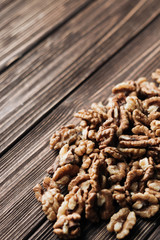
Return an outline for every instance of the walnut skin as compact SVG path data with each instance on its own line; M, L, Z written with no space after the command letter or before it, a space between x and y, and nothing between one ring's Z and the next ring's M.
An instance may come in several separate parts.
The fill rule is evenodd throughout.
M53 135L50 140L50 148L53 149L53 148L56 149L60 149L63 145L67 144L71 145L70 144L76 141L77 137L77 133L74 125L69 125L65 127L61 127L61 129L55 133Z
M156 82L160 84L160 69L157 69L155 73L154 71L152 74L152 79L154 79L156 81L158 81Z
M115 231L119 240L128 235L130 231L136 223L136 215L145 218L149 218L155 215L159 211L160 191L160 69L158 69L152 74L152 78L155 82L147 81L146 77L141 77L134 81L132 80L119 83L112 89L113 96L109 97L106 105L101 102L92 104L88 110L82 109L73 115L80 120L79 124L64 126L51 137L50 144L51 149L59 149L59 153L51 167L47 170L51 177L45 177L43 184L43 188L39 183L34 187L35 197L41 202L43 210L49 220L56 220L54 227L54 231L60 238L69 239L76 238L80 233L80 220L84 212L87 219L94 222L111 218L110 222L107 227L109 231ZM65 189L66 193L61 195L59 187ZM116 208L118 212L115 213Z
M153 216L158 212L159 208L158 199L153 195L146 192L144 194L140 193L134 194L132 197L133 204L132 207L135 213L141 217L144 218L149 218Z
M54 233L58 235L60 238L67 239L72 239L78 237L80 234L80 222L81 218L80 214L76 213L74 213L66 216L64 215L60 216L56 222L53 227L54 229Z
M113 231L117 233L117 239L121 239L128 235L130 230L132 229L136 222L136 217L134 212L132 211L131 213L130 210L127 208L123 208L119 210L120 211L116 213L112 216L110 221L108 225L107 226L107 230L111 232L113 232Z
M101 219L106 220L111 217L114 212L113 200L112 196L111 191L107 190L108 189L104 189L102 190L98 193L97 194L97 204L100 208L100 213Z
M60 191L57 187L57 186L52 180L47 177L44 180L43 184L46 189L47 187L47 191L44 191L40 184L37 184L33 189L33 190L38 201L40 201L42 204L42 209L47 216L47 218L51 221L57 220L56 219L58 210L61 205L63 201L64 197L60 192Z
M78 173L79 169L80 168L76 165L67 164L61 167L56 170L53 176L53 180L57 182L56 183L60 184L65 185L69 182L71 177L76 175Z

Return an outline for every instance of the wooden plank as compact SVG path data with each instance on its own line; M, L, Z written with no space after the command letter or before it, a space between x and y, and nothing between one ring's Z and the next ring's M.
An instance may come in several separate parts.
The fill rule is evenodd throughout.
M154 218L147 220L138 219L138 220L135 227L131 232L129 236L124 239L127 240L146 240L144 239L151 240L159 240L160 238L158 238L160 233L158 234L159 229L157 227L157 229L148 239L147 236L155 229L155 225L157 225L160 220L160 216L156 215ZM84 240L99 240L97 239L104 240L116 240L115 234L112 234L106 231L106 223L102 222L97 224L92 224L88 221L86 220L81 224L85 226L83 226L83 230L81 236L79 240L83 239ZM33 239L35 240L42 239L53 240L58 240L59 238L54 234L53 233L53 229L52 225L54 225L48 221L45 221L40 227L32 236L27 239L29 240Z
M1 11L0 20L0 27L1 31L0 40L0 47L1 51L0 60L0 71L4 69L22 56L47 34L57 28L57 26L65 22L67 18L71 16L81 8L91 1L85 0L60 0L56 1L50 0L33 0L35 1L29 0L24 1L20 0L18 1L14 1L13 4L9 4L8 6Z
M160 226L157 227L157 228L150 236L147 240L159 240L160 238Z
M160 60L160 33L157 29L160 23L160 19L158 18L138 36L108 62L98 71L83 84L44 119L22 139L2 157L2 172L1 176L2 182L1 198L2 208L2 222L0 229L2 230L1 239L21 239L25 237L27 240L29 236L33 239L31 235L46 220L40 209L40 204L37 203L32 192L32 188L36 183L41 181L45 175L45 171L53 162L57 153L54 151L49 150L49 139L53 132L61 126L70 122L77 122L77 120L73 119L72 114L79 109L89 106L94 101L98 102L100 100L105 99L110 95L113 85L126 79L135 78L143 75L147 77L158 67ZM104 225L100 225L100 227L95 229L93 226L86 232L87 236L91 234L95 236ZM139 233L142 234L146 225L146 221ZM46 231L51 231L49 226ZM35 234L40 234L39 232Z
M80 84L93 72L102 64L106 61L128 41L146 26L157 14L157 0L151 1L142 0L140 1L133 1L123 0L117 5L115 0L111 1L99 0L86 9L58 31L41 44L20 61L2 75L2 101L1 105L2 119L2 140L1 138L2 152L6 149L38 121L61 101L65 97Z
M0 11L3 11L1 10L7 6L7 5L12 3L14 1L12 0L1 0L0 3Z

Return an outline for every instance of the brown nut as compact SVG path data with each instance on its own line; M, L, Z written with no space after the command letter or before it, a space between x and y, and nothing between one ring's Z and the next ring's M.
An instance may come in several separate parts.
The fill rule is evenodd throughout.
M67 164L63 166L58 168L55 172L53 176L53 180L56 181L57 184L61 184L63 185L67 184L70 180L71 177L76 175L78 173L79 169L80 168L76 165Z
M81 140L78 145L75 149L75 153L79 156L83 156L85 154L91 154L89 153L93 152L95 144L93 141L89 140Z
M75 125L67 125L69 126L61 127L62 128L58 131L56 131L50 139L50 148L53 149L53 148L55 149L59 149L66 144L67 144L71 145L70 144L76 141L77 137L77 131L76 133Z
M120 162L115 165L110 165L107 167L107 171L108 171L110 176L109 179L112 183L119 182L126 177L127 171L127 164L123 162Z
M113 232L113 231L117 233L117 239L121 239L128 235L130 231L136 223L136 217L134 212L132 210L132 212L127 208L123 208L119 210L120 211L116 213L112 216L110 221L108 225L107 224L107 229L109 232Z
M124 157L122 153L115 147L107 147L103 149L102 152L106 155L107 153L108 157L116 158L114 159L120 160L124 160Z
M138 125L142 125L149 126L149 121L146 115L139 110L137 109L135 109L132 114L133 121L135 126Z
M154 195L154 196L160 200L160 180L152 179L154 180L149 180L147 183L148 188L145 189L145 191L149 193Z
M99 215L98 211L97 198L97 193L93 191L90 191L88 195L87 202L86 200L85 207L85 215L86 219L90 220L92 222L99 222Z
M92 189L96 192L97 192L106 187L107 183L107 174L106 163L104 159L98 159L94 161L93 162L89 170L90 181L91 183Z
M83 190L88 190L90 187L90 178L89 174L81 174L83 175L79 175L72 179L68 186L68 191L71 191L72 190L74 186L78 186L79 187Z
M144 156L145 152L146 154L146 149L144 148L124 148L118 147L119 151L125 156L133 159L137 159L143 156Z
M158 212L159 208L158 199L153 195L146 192L144 194L140 193L134 194L132 197L133 204L132 207L136 214L143 218L149 218L153 216Z
M113 200L112 196L111 191L107 190L108 189L104 189L102 190L98 193L97 194L97 204L99 208L100 206L100 213L101 219L106 220L111 217L114 212Z
M48 180L50 179L47 177L46 177L43 184L46 189L47 187L47 191L44 191L40 184L37 184L33 189L33 190L38 201L40 201L42 204L42 209L47 216L47 218L51 221L52 221L56 220L57 216L57 214L58 210L62 203L64 198L65 197L61 194L59 189L55 187L57 185L54 185L52 180Z
M132 81L128 81L117 84L114 88L113 86L112 93L116 94L114 93L121 93L122 91L122 93L126 92L128 93L136 90L136 86L135 82L131 80Z
M84 191L77 186L75 186L65 197L63 202L58 210L57 217L58 218L62 215L67 215L72 213L76 213L81 214L84 208L86 197L87 199L87 193L88 192Z
M115 135L115 129L111 127L112 128L106 128L102 126L101 126L98 131L97 133L96 140L97 141L99 142L99 149L102 149L110 145L112 142Z
M154 79L156 81L158 81L156 82L160 84L160 69L157 69L156 71L152 73L152 79Z
M53 227L54 229L54 233L58 235L61 238L66 239L70 239L78 237L80 234L80 223L81 217L78 213L74 213L66 216L64 215L60 216L56 222Z

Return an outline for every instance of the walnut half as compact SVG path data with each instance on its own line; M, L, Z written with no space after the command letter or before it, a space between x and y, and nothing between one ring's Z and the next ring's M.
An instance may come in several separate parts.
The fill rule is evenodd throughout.
M113 231L117 233L117 239L121 239L128 235L130 230L132 229L136 222L136 216L134 212L129 210L128 208L123 208L119 210L120 211L116 213L112 216L110 221L108 225L107 224L107 229L109 232L113 232Z

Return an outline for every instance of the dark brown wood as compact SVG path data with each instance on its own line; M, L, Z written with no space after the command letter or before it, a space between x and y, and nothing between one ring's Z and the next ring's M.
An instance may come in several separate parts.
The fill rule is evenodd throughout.
M130 1L126 0L120 1L118 5L116 0L111 1L99 0L94 3L65 25L57 32L48 38L39 45L25 57L8 70L2 76L2 98L1 111L3 116L2 121L2 151L6 149L13 143L38 121L49 111L55 107L58 103L80 84L102 64L106 61L139 32L150 22L157 16L158 12L157 8L158 0L150 1L143 0L139 1Z
M40 204L35 200L32 188L36 183L41 181L46 173L45 171L53 162L57 152L49 150L49 138L54 131L64 124L71 122L77 122L77 120L73 120L72 115L78 109L88 107L93 101L97 101L105 99L110 95L112 86L124 80L132 78L136 79L139 75L149 77L151 73L158 67L160 60L160 32L157 31L160 19L157 19L118 53L65 100L45 118L11 149L2 157L2 172L1 176L2 182L2 189L1 193L2 205L2 223L0 227L2 231L1 235L1 239L29 239L56 239L52 234L51 224L49 225L40 209ZM115 236L109 235L105 230L105 224L104 223L94 227L88 223L84 231L84 239L115 239ZM138 224L134 231L132 231L131 239L145 239L148 233L147 230L152 232L159 219L156 215L155 218L147 222L142 220Z
M160 238L160 225L156 228L156 229L150 236L147 240L159 240ZM160 223L160 221L158 222Z
M7 7L2 10L0 16L0 27L1 31L0 38L0 47L1 51L0 60L0 71L7 67L12 63L18 59L34 45L39 41L46 35L53 30L81 8L91 1L87 0L57 0L33 0L19 0L7 5Z

